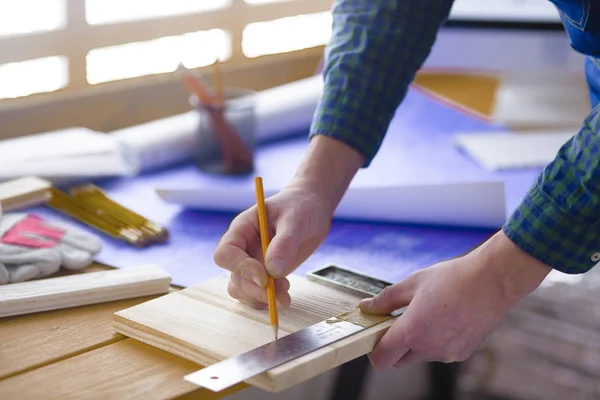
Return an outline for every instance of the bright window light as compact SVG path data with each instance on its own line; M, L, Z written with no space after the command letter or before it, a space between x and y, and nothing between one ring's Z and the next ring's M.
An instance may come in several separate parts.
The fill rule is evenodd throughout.
M65 0L0 0L0 36L4 36L24 34L63 29L66 25Z
M173 72L177 67L181 62L186 68L194 68L211 65L218 59L224 61L231 57L231 39L228 33L219 29L212 30L195 32L177 36L165 37L148 41L131 43L95 49L90 51L87 55L87 81L91 84L95 84L149 75Z
M322 12L320 13L308 14L282 18L275 20L248 24L243 30L242 49L246 57L251 58L272 54L284 53L323 45L327 43L331 35L331 25L332 21L330 12Z
M138 20L142 20L201 12L225 8L229 6L232 0L85 0L86 12L86 20L90 25L103 24L107 24Z
M43 93L56 91L65 87L68 83L68 58L61 56L53 56L44 58L4 64L0 65L0 99L14 98L27 96L38 93Z

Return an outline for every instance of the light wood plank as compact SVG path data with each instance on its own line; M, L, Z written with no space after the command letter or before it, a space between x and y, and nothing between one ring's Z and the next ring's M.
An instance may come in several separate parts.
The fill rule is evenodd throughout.
M0 288L0 317L20 315L37 312L61 309L138 297L167 293L170 289L171 276L159 266L144 266L142 267L110 270L71 275L23 282L5 285Z
M216 393L196 387L184 381L183 377L201 367L196 364L139 342L128 339L40 368L0 381L1 398L22 400L57 399L168 399L194 392L197 400L214 400L243 389L247 385L241 384L221 393Z
M225 275L116 313L114 319L115 330L125 335L206 366L265 344L273 339L267 311L248 308L230 297L227 292L228 276ZM346 362L368 353L394 320L388 320L378 325L278 367L251 379L247 382L270 392L278 392L332 369ZM356 309L360 297L310 281L298 276L290 276L293 303L289 309L279 311L280 337L328 318Z
M30 207L39 205L48 201L50 197L49 188L53 185L49 181L36 177L25 177L17 179L11 180L0 183L0 204L1 208L0 213L5 212L24 209Z
M112 326L112 316L115 312L155 298L155 295L140 298L118 301L74 308L0 319L1 344L0 349L0 379L15 375L112 343L126 338L115 332Z

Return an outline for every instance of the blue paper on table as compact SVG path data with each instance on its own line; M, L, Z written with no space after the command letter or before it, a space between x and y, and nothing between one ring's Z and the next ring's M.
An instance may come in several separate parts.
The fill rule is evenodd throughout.
M193 166L184 166L156 173L98 183L112 198L146 217L166 226L171 231L171 240L168 244L139 249L105 237L103 251L96 257L99 262L125 268L150 263L160 265L172 275L174 284L189 286L223 273L213 262L213 253L220 236L226 229L233 215L187 210L178 205L164 202L157 196L155 188L225 187L232 184L252 185L252 177L224 177L203 175ZM411 91L390 127L390 132L379 155L368 170L361 171L357 180L369 183L433 181L471 181L495 179L505 181L508 209L514 208L538 173L534 170L510 171L499 173L486 172L452 146L452 135L461 131L481 131L494 128L450 109L418 93ZM375 224L335 221L332 231L323 245L296 273L302 274L325 263L332 262L392 281L398 281L413 271L467 252L492 234L490 230ZM295 170L297 157L306 145L306 138L277 143L259 148L257 156L257 172L272 185L283 185ZM54 211L44 208L34 210L50 220L66 219Z
M475 119L442 104L415 90L411 90L390 124L388 133L378 154L369 167L358 172L347 195L354 195L358 190L374 192L345 208L342 200L343 218L374 220L386 220L380 215L374 219L364 213L384 210L390 217L389 222L429 223L438 221L447 225L488 227L500 225L518 204L541 169L535 168L496 172L486 171L455 147L453 141L456 133L473 131L490 132L502 130L501 126L496 127ZM223 211L237 211L245 208L254 201L254 189L253 176L230 177L202 174L192 167L171 173L171 178L155 184L160 196L169 202L200 210ZM256 175L262 176L266 191L270 193L281 189L293 175L308 143L305 136L283 142L260 146L256 156ZM391 194L382 205L381 196L373 191L392 187ZM416 195L416 191L424 191L422 197ZM375 206L375 199L381 200Z
M324 243L295 273L303 274L326 263L334 263L394 282L402 279L414 271L467 252L486 239L492 232L488 230L439 228L385 224L373 224L342 221L335 221L329 236ZM158 199L149 196L142 207L135 208L148 211L144 214L151 216L168 226L171 234L170 243L138 249L124 243L103 236L104 248L96 258L98 262L121 268L135 267L144 264L154 264L162 267L172 275L174 285L189 286L224 273L213 261L214 250L233 215L186 210L176 211L169 205L152 204ZM47 208L31 210L49 221L72 221ZM124 200L129 196L115 196ZM91 228L83 227L83 229L94 232Z

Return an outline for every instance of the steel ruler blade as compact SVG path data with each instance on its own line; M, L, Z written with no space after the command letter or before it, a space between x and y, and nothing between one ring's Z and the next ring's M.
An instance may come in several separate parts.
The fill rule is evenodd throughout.
M239 355L227 359L185 376L184 379L189 382L216 392L226 389L234 385L245 381L255 376L328 345L378 324L367 325L346 321L336 317L325 320ZM400 309L381 319L379 323L402 314L405 309Z

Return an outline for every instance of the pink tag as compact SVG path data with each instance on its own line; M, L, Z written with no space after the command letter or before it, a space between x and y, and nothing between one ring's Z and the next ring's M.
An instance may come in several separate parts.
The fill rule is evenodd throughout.
M9 244L18 245L35 248L46 248L58 246L62 237L66 232L61 229L47 225L40 217L31 214L18 222L0 238L0 242Z

